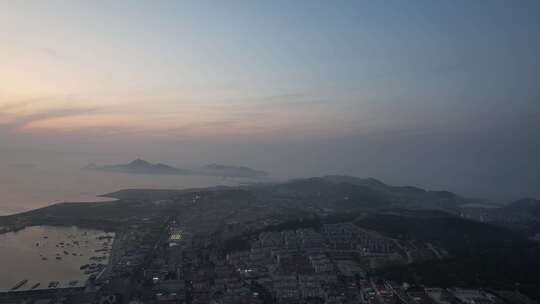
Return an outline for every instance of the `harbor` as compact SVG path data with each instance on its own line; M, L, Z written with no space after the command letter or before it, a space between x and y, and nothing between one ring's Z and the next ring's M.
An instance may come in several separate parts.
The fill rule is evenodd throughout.
M4 270L4 274L0 279L0 293L23 293L63 289L84 288L88 282L93 280L100 276L106 269L114 240L114 234L97 230L83 229L72 227L35 226L26 228L21 231L0 235L0 267Z

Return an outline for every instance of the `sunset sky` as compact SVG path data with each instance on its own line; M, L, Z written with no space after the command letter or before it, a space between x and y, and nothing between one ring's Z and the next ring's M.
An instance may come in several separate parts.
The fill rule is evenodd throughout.
M434 1L406 1L0 1L0 152L5 162L17 162L26 155L30 162L40 161L34 155L86 152L84 160L130 158L138 156L188 163L222 161L273 169L286 176L333 173L371 175L399 183L406 182L483 194L497 185L508 185L508 190L500 195L538 194L540 163L540 1ZM483 189L472 189L471 182L484 181Z

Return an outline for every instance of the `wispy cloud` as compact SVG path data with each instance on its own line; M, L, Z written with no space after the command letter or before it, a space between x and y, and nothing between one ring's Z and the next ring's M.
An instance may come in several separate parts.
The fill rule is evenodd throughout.
M26 108L26 107L42 100L44 98L30 98L28 99L21 100L14 102L12 102L0 103L0 115L7 113L5 112L17 111Z
M18 130L23 129L30 124L39 121L50 119L68 117L82 115L95 112L99 110L99 107L81 106L71 106L67 105L59 106L54 106L48 107L42 105L53 100L57 101L59 98L43 97L38 97L36 98L31 98L18 101L0 104L0 122L3 130Z
M96 112L100 108L94 107L72 107L74 108L69 108L53 109L33 114L22 117L18 119L16 125L19 127L23 127L28 125L34 122L39 121L50 119L77 116Z
M331 112L324 110L329 103L305 93L288 93L265 96L242 97L237 99L220 99L197 102L180 101L173 104L165 102L117 102L113 103L97 102L95 98L86 98L76 95L37 98L7 103L0 107L0 123L3 131L43 134L60 133L72 136L92 136L99 134L109 137L151 137L187 138L244 135L263 136L284 131L290 132L310 132L328 127L329 121L336 121Z

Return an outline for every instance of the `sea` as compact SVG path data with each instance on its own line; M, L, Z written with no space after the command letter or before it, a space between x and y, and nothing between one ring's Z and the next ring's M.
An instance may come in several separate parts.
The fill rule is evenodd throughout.
M79 168L67 169L27 166L19 166L15 168L0 168L0 216L12 214L35 209L59 202L86 202L107 201L113 199L99 196L123 189L136 188L169 189L182 189L214 186L221 185L232 186L250 182L250 180L225 178L208 176L174 175L158 175L130 174L84 170Z

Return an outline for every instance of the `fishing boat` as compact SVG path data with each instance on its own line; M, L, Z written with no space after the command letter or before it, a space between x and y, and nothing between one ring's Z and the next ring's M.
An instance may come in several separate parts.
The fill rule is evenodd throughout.
M51 281L48 286L48 288L54 288L58 286L59 284L59 282L57 281Z
M12 290L16 290L18 289L27 283L28 281L29 280L25 279L19 282L12 288L10 289Z

